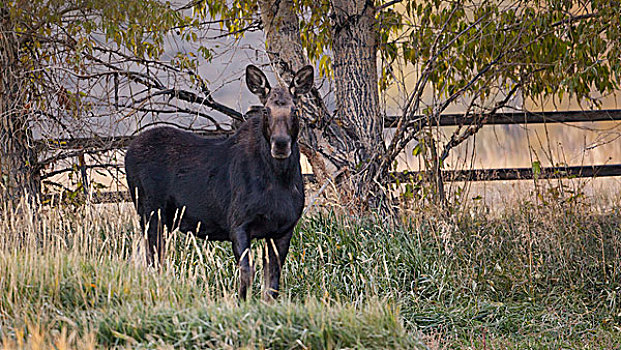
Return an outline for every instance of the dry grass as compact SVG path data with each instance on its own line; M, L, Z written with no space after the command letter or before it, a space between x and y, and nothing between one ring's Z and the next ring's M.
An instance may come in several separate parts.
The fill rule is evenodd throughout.
M621 344L621 311L618 298L621 292L621 221L618 206L600 211L587 201L535 200L513 204L491 215L488 207L476 205L445 220L430 208L420 209L405 216L402 225L390 226L370 217L351 217L321 211L305 218L296 232L283 277L283 295L279 301L268 305L260 301L260 267L256 275L252 301L238 304L234 292L236 288L235 265L228 244L201 241L175 231L169 238L166 265L160 273L144 267L134 212L128 204L96 206L41 208L35 216L27 210L2 212L0 219L0 332L3 348L57 349L119 348L361 348L446 348L477 349L618 348ZM258 254L259 244L254 244L254 253Z

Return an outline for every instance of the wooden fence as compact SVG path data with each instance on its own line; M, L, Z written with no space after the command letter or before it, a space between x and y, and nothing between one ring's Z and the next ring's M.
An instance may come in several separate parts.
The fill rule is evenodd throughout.
M621 164L608 164L602 165L551 167L538 169L528 168L509 168L458 170L443 170L443 178L447 181L480 181L511 180L525 180L537 178L569 178L621 176ZM621 109L614 110L550 112L535 113L525 112L497 113L473 117L460 114L449 114L443 115L433 124L441 126L469 125L478 122L488 125L589 122L604 121L621 121ZM80 149L103 147L112 150L125 148L133 138L132 136L121 136L117 137L83 138L44 140L37 141L37 146L40 150L53 149L76 150L76 155L80 155ZM129 194L124 191L95 193L91 200L96 203L122 201L129 201ZM390 173L393 181L403 182L418 178L423 172L415 172L406 171ZM119 167L119 164L89 165L82 164L82 170L83 177L86 168ZM419 117L409 124L413 127L420 127L428 124L428 120L423 117ZM397 120L396 116L385 117L386 128L394 127ZM202 132L205 136L223 135L231 132L224 130ZM305 182L315 182L314 175L305 175ZM54 176L56 172L44 173L44 177ZM89 182L84 178L84 183Z

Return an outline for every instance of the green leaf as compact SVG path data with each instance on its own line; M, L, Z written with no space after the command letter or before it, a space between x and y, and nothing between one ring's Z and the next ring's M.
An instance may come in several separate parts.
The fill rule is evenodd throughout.
M421 154L422 150L422 145L423 144L419 143L413 148L412 153L413 156L417 156Z
M539 161L535 161L533 162L532 163L532 167L533 175L536 181L538 179L540 174L541 174L541 165Z

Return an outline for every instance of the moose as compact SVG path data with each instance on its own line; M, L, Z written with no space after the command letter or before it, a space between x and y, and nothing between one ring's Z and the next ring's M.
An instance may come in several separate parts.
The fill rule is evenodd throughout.
M200 238L216 241L230 241L239 269L239 299L246 299L247 291L252 282L253 268L250 253L251 239L266 239L263 251L264 281L264 298L268 300L278 297L281 270L288 252L294 228L301 216L305 198L300 162L300 153L297 141L300 125L296 103L301 95L309 92L313 85L314 72L312 66L306 66L297 71L289 87L271 87L264 73L257 67L250 65L246 69L246 85L251 92L258 96L263 106L258 113L249 117L232 136L220 138L206 138L170 127L159 127L146 130L137 136L128 147L125 159L126 179L147 243L146 256L148 264L156 267L162 263L164 252L164 227L170 231L176 228L183 232L191 232Z

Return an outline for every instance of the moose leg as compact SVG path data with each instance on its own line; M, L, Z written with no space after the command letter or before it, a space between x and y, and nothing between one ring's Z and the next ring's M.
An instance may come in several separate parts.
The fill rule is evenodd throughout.
M264 280L264 284L265 288L263 298L268 301L277 298L279 294L279 286L281 271L287 256L293 231L278 239L266 239L265 248L263 252Z
M250 257L250 237L242 227L235 230L232 239L233 251L238 264L240 273L239 296L240 299L245 300L246 298L248 288L251 286L253 272Z
M159 268L163 262L164 247L163 236L163 224L161 214L162 214L160 209L149 212L148 217L143 218L143 231L146 235L146 255L147 265Z

